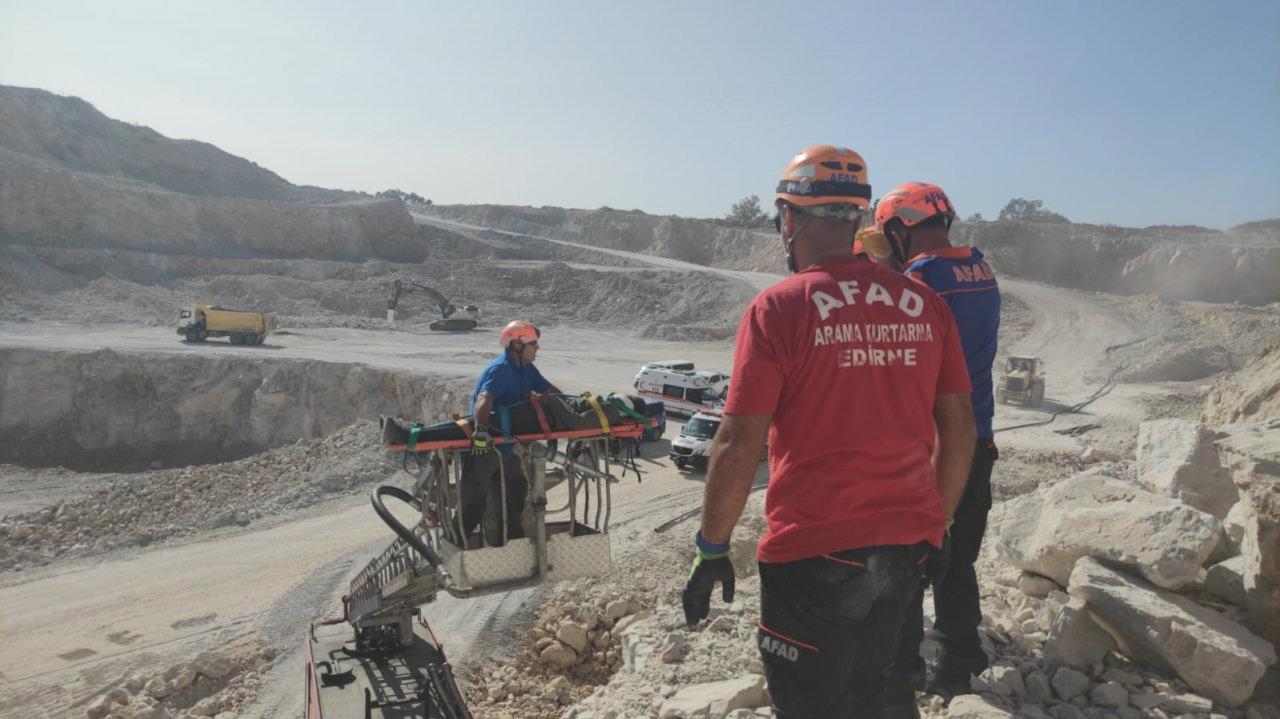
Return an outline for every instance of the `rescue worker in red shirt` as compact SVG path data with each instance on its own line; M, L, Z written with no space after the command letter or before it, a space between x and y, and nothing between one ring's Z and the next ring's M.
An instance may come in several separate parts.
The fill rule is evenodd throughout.
M992 502L991 475L998 452L994 443L992 423L994 409L992 367L996 354L1002 297L995 276L979 249L950 244L949 229L957 213L945 192L935 184L908 181L886 194L876 208L876 224L888 242L874 249L900 266L912 278L935 290L948 304L957 323L972 388L971 398L977 432L977 441L964 492L951 529L951 550L946 575L932 584L936 617L933 634L941 646L933 679L925 684L926 666L919 653L923 635L923 585L916 595L903 622L899 650L890 671L889 696L913 696L914 689L927 689L948 698L970 692L970 676L980 674L989 663L977 633L981 618L978 584L975 569Z
M945 527L962 494L975 436L969 396L970 387L957 330L945 302L927 287L854 255L850 239L867 214L870 196L864 160L853 150L823 145L807 148L792 160L777 188L778 226L792 276L759 293L746 311L737 331L733 375L723 421L713 442L695 558L682 598L687 622L693 627L708 615L713 587L720 581L724 602L732 601L735 574L729 555L731 535L746 502L760 454L768 438L770 481L765 500L766 532L757 549L761 588L761 613L757 641L778 719L878 718L885 716L884 681L904 613L925 573L945 568Z

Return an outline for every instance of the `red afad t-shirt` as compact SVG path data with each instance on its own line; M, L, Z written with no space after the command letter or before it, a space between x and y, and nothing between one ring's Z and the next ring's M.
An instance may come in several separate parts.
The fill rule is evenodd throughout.
M726 414L772 414L769 442L770 482L766 497L767 530L757 552L761 562L786 562L840 550L867 546L912 544L925 540L941 545L944 517L931 460L937 438L932 413L936 394L971 392L958 331L945 301L925 286L870 262L854 260L813 266L759 293L739 324Z

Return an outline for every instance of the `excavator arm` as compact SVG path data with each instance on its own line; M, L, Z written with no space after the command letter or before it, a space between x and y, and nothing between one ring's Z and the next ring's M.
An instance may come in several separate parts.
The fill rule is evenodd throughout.
M402 296L409 294L425 295L437 304L442 319L431 323L430 328L435 331L470 331L478 325L479 313L478 308L467 306L462 313L458 313L458 307L452 303L440 292L430 287L411 281L396 279L393 283L388 300L387 320L389 324L394 324L396 310Z
M422 294L428 296L436 302L443 317L447 319L454 311L454 307L444 295L429 287L417 283L404 281L396 279L393 284L391 294L388 300L388 309L393 310L397 309L400 296L407 294Z

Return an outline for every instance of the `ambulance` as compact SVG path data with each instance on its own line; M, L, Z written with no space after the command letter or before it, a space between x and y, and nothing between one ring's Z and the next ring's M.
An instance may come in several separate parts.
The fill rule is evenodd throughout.
M685 360L668 360L645 364L636 375L633 386L641 396L664 401L667 413L691 416L699 412L719 411L723 406L728 387L729 375L722 372L706 370L696 370L693 363Z

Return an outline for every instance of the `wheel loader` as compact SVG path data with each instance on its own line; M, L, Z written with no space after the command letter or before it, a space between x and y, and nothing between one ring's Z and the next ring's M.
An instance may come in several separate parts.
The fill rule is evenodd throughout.
M1026 356L1009 356L996 388L996 400L1003 404L1038 407L1042 404L1045 392L1045 380L1042 360L1036 357Z

